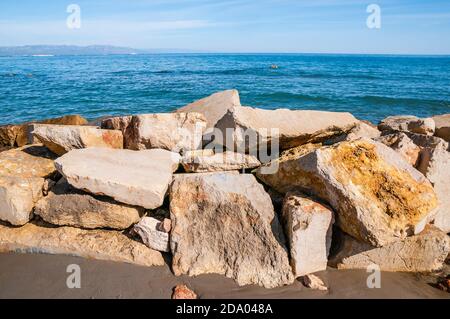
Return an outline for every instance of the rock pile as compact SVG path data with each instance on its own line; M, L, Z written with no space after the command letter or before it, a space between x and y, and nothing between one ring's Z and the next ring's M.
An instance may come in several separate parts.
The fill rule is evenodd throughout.
M99 123L101 127L90 126L86 120L78 116L0 127L0 251L64 254L150 266L162 266L166 253L174 274L193 276L215 273L234 279L239 285L258 285L269 288L292 284L295 278L301 278L306 286L316 289L326 289L320 279L312 274L332 266L341 269L363 269L375 263L384 271L425 272L439 270L448 256L450 247L450 188L449 115L423 119L411 116L389 117L377 126L356 119L349 113L280 110L265 110L241 106L238 91L231 90L217 93L168 114L151 114L104 118L90 123ZM197 298L181 285L175 292L175 296ZM268 160L260 150L276 154Z

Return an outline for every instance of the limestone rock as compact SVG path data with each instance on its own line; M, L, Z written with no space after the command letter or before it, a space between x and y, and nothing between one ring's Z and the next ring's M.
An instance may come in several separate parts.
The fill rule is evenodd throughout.
M437 198L431 184L422 174L412 167L397 153L383 144L367 139L361 139L356 141L344 142L328 147L323 147L299 157L295 157L280 162L278 171L274 174L262 174L262 167L256 170L257 176L265 183L280 192L285 193L294 188L309 192L330 204L337 215L337 223L339 227L356 238L376 246L382 246L422 231L426 223L432 220L437 204Z
M431 118L426 118L422 119L414 116L389 116L380 122L377 128L381 131L408 131L414 133L428 135L433 135L435 131L435 121Z
M401 132L389 134L381 137L375 139L375 140L384 144L390 147L404 157L407 162L416 167L419 163L421 148L414 143L406 134Z
M87 120L82 117L78 115L69 115L67 116L39 121L32 122L16 125L12 125L0 126L0 146L20 147L29 144L36 144L38 141L34 141L30 133L31 131L31 124L35 123L44 124L67 125L83 125L87 124Z
M35 123L41 124L62 125L87 125L88 121L83 117L79 115L66 115L68 116L57 117L59 118L48 119L40 121L34 122Z
M8 222L14 225L22 225L26 223L31 219L33 209L36 203L43 195L43 188L45 184L45 178L54 176L56 170L53 164L52 155L47 149L41 146L28 146L6 151L0 153L0 219Z
M360 121L355 128L352 129L348 134L346 140L348 141L355 140L361 138L375 138L380 137L381 133L377 128L370 125L362 121Z
M197 294L186 286L187 285L177 285L174 289L172 296L172 299L175 300L193 300L198 299Z
M295 277L298 277L327 269L328 256L331 244L332 228L334 221L334 213L330 208L298 192L291 192L286 195L283 207L283 221L285 225L285 231L289 242L291 262Z
M18 137L20 133L24 135L22 136L27 136L24 134L25 130L22 126L18 125L3 125L5 126L0 126L0 146L5 147L12 147L19 146L19 143L22 147L23 145L23 137L22 138Z
M138 222L144 213L144 209L125 205L115 202L108 198L97 198L81 191L77 190L72 187L63 179L50 191L48 196L41 199L36 205L34 213L38 215L47 222L55 225L80 227L88 229L105 228L123 230Z
M217 92L212 95L194 102L185 106L181 108L176 111L178 113L183 113L194 112L199 113L204 115L207 122L207 128L213 128L218 121L226 114L226 112L236 106L241 106L239 94L238 90L225 90L227 91Z
M449 145L449 143L442 139L438 137L412 133L410 132L404 132L413 142L423 150L424 149L430 149L441 148L445 149L450 150Z
M170 206L172 224L171 239L171 250L173 254L172 268L176 276L185 274L192 276L211 273L221 274L234 279L240 285L249 285L254 284L270 288L292 283L294 280L286 249L283 244L281 226L274 212L270 197L251 174L225 173L183 174L176 176L171 187Z
M182 158L182 165L187 172L194 172L196 173L221 171L238 170L255 168L262 165L256 157L249 155L227 151L226 152L209 154L199 154L195 152L187 152Z
M331 263L337 266L338 269L366 269L369 265L374 264L379 266L381 271L402 272L433 272L441 269L446 258L450 251L450 238L443 232L432 226L428 226L421 234L409 237L401 241L394 242L381 248L372 247L364 243L359 242L350 236L344 234L339 252L333 259Z
M140 150L158 148L176 152L194 150L200 147L202 143L202 136L206 128L206 120L202 114L198 113L170 113L162 114L148 114L109 119L102 122L102 128L120 130L123 132L125 149Z
M177 169L180 159L179 154L160 149L137 151L102 148L90 148L86 149L74 150L55 160L56 167L72 186L89 192L96 195L105 195L111 197L120 202L149 209L154 209L162 206L165 195L172 178L172 173Z
M227 112L223 118L216 125L216 129L222 132L223 140L215 142L221 142L229 148L233 145L226 145L227 133L229 139L235 143L235 149L254 153L257 148L261 149L262 147L270 149L272 141L278 141L280 149L284 150L308 143L320 142L328 139L332 137L344 134L351 130L359 122L349 113L327 112L318 111L294 110L283 109L271 110L267 110L248 107L236 107ZM231 131L231 136L227 131Z
M0 219L8 222L14 225L18 226L26 224L31 218L33 209L37 201L43 196L42 189L45 179L36 177L23 178L12 176L0 176Z
M436 128L435 132L435 136L439 137L443 139L448 142L450 142L450 114L445 114L441 115L432 117L435 122Z
M139 223L134 226L133 231L140 236L144 244L150 248L160 251L165 252L170 252L169 239L169 233L161 230L165 228L164 227L163 222L151 217L144 217Z
M422 157L421 167L419 168L431 182L437 195L439 202L439 207L433 224L446 233L450 233L450 152L441 146L427 151L426 156Z
M41 145L31 145L5 151L0 153L0 176L5 175L10 175L22 178L36 177L45 178L52 177L56 171L53 161L55 157L49 150Z
M56 154L62 155L71 150L92 147L103 147L119 149L123 149L123 136L121 131L115 130L102 130L92 126L55 125L39 124L34 126L32 133L34 136L48 148Z
M315 275L309 274L311 275L307 275L302 278L302 281L305 287L316 290L326 291L329 289L328 288L323 282L320 278Z
M117 231L101 230L86 230L69 227L51 227L29 223L27 225L17 228L8 227L0 224L0 252L42 253L51 254L59 254L77 256L92 259L129 263L144 266L164 266L164 260L160 252L155 251Z

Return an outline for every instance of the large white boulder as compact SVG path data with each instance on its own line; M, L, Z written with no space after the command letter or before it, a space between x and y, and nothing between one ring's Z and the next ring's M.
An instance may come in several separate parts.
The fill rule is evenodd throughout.
M105 148L91 148L71 151L55 161L56 168L67 180L70 184L76 188L84 190L96 195L105 195L111 197L120 202L131 205L140 206L150 210L162 206L168 187L172 179L172 174L178 167L180 159L179 154L159 149L138 151L109 149Z
M293 283L294 278L289 263L288 254L283 242L281 226L274 212L270 197L251 174L224 173L182 174L176 176L171 187L170 198L170 208L172 224L170 244L173 255L172 268L175 274L193 276L212 273L221 274L233 279L240 285L258 285L271 288Z
M272 144L278 143L281 150L292 148L300 145L312 142L320 142L348 132L359 122L349 113L283 109L269 110L247 107L235 107L227 112L221 120L216 125L216 129L222 134L222 140L216 138L215 142L224 144L229 148L234 148L240 152L247 151L254 152L258 149L270 149L277 146ZM234 145L227 145L233 141Z
M176 111L178 113L185 113L194 112L203 114L207 122L207 129L213 128L218 121L226 114L226 112L236 106L241 106L239 94L238 90L227 90L225 91L219 92L212 94L212 95L189 104L181 108Z

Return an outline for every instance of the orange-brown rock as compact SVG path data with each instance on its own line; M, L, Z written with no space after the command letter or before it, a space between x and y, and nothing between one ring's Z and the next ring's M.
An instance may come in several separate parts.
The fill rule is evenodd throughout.
M173 289L172 299L187 300L193 300L198 299L197 295L194 291L190 289L185 285L178 285Z
M43 188L45 184L45 178L53 177L56 172L53 162L54 155L41 145L32 145L6 151L0 153L0 219L8 222L14 225L22 225L28 222L32 216L33 209L36 203L43 195Z
M0 146L19 147L23 146L27 144L32 144L35 142L30 134L32 129L31 124L43 124L66 125L85 125L88 123L86 119L78 115L69 115L67 116L39 121L30 122L16 125L10 125L0 126Z
M262 174L262 167L257 170L257 175L262 181L276 190L284 193L294 188L300 188L322 199L330 204L337 214L337 224L346 232L359 239L375 246L382 246L422 231L427 222L431 221L437 207L437 197L430 182L393 150L383 144L367 139L361 139L356 141L344 142L328 147L323 147L302 156L294 157L280 161L278 171L274 174Z

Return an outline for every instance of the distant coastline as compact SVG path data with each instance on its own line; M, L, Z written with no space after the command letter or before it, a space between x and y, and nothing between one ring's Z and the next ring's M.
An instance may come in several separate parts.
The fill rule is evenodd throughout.
M87 46L67 45L24 45L22 46L0 46L0 57L15 56L28 56L32 57L51 56L84 56L107 55L138 55L161 54L193 54L216 55L288 55L311 56L350 56L393 57L441 57L445 58L450 57L450 54L418 54L396 53L360 53L332 52L328 53L322 52L227 52L215 51L197 50L178 48L164 48L142 49L109 45L91 45Z

